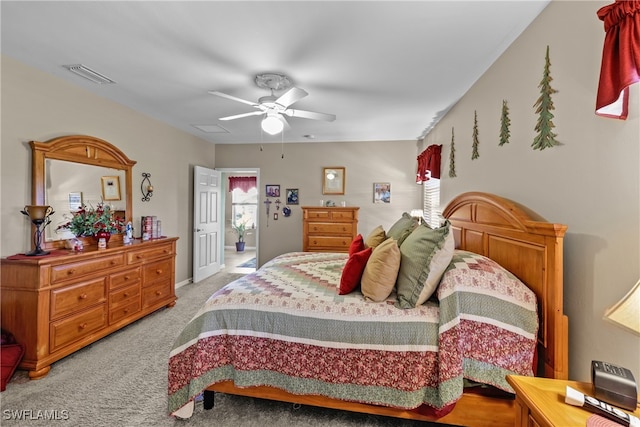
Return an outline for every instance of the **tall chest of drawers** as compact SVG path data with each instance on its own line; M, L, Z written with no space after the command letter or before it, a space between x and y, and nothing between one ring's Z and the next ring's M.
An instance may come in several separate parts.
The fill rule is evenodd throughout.
M56 251L52 256L38 257L17 257L20 259L2 259L0 291L2 328L10 331L25 348L25 354L19 367L28 370L30 378L35 379L46 376L52 363L161 308L175 306L175 274L176 238L164 238L148 241L137 241L130 245L112 244L107 249L87 248L84 252Z
M350 244L357 234L358 212L360 207L302 207L303 213L303 251L318 252L348 252Z

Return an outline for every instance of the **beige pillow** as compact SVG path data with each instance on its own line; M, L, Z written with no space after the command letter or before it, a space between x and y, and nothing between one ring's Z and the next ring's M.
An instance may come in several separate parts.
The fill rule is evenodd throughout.
M368 260L361 279L361 290L365 298L378 302L384 301L393 291L397 278L401 257L400 250L395 239L387 239L375 248Z
M398 246L401 246L406 238L418 225L418 220L410 215L408 212L404 212L401 218L392 225L386 233L386 237L396 239Z
M369 234L365 240L365 247L375 248L387 238L386 234L382 226L380 224Z
M432 229L425 225L419 226L408 236L400 247L401 257L401 264L398 274L397 283L397 298L395 306L399 308L413 308L422 304L429 299L436 289L442 276L452 260L455 247L453 233L450 229L450 224L447 220L445 225L436 229Z

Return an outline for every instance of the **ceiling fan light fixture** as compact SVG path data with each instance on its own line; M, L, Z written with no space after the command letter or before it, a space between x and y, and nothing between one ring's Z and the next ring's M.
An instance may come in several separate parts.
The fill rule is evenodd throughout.
M261 124L262 130L271 135L276 135L283 131L284 127L283 121L275 115L268 114L266 118L262 120Z

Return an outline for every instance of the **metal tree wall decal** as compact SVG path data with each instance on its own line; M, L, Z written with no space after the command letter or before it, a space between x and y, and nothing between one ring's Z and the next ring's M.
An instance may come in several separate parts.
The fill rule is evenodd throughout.
M559 144L555 137L557 136L552 130L555 126L552 120L555 116L550 112L555 109L551 95L558 92L550 86L550 82L553 80L550 74L549 46L547 45L543 77L538 87L541 89L541 94L534 106L539 117L535 129L538 134L534 139L532 145L533 149L537 149L541 150L552 147Z
M452 177L456 177L455 166L455 146L454 133L454 129L452 126L451 147L450 157L449 170L449 177L454 178Z
M500 139L499 146L506 144L504 143L509 143L510 133L510 126L509 109L506 100L503 100L502 107L501 118Z
M474 117L473 138L473 143L472 148L473 146L472 155L472 160L475 159L479 158L479 154L478 147L479 145L478 132L477 111L474 110Z

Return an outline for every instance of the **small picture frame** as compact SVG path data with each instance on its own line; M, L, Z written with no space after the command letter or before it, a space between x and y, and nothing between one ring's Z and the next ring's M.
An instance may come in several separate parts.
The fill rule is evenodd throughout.
M70 192L68 197L69 203L69 210L72 212L78 211L82 206L82 192Z
M266 196L269 197L280 197L280 185L266 185Z
M117 201L121 200L120 183L119 176L101 176L102 186L102 197L104 201Z
M288 188L286 190L287 204L290 205L298 205L299 203L299 189L295 188Z
M391 184L388 182L373 183L373 203L390 203L391 199Z
M323 175L322 179L323 181L322 194L327 195L345 195L345 187L346 171L345 167L323 167Z

